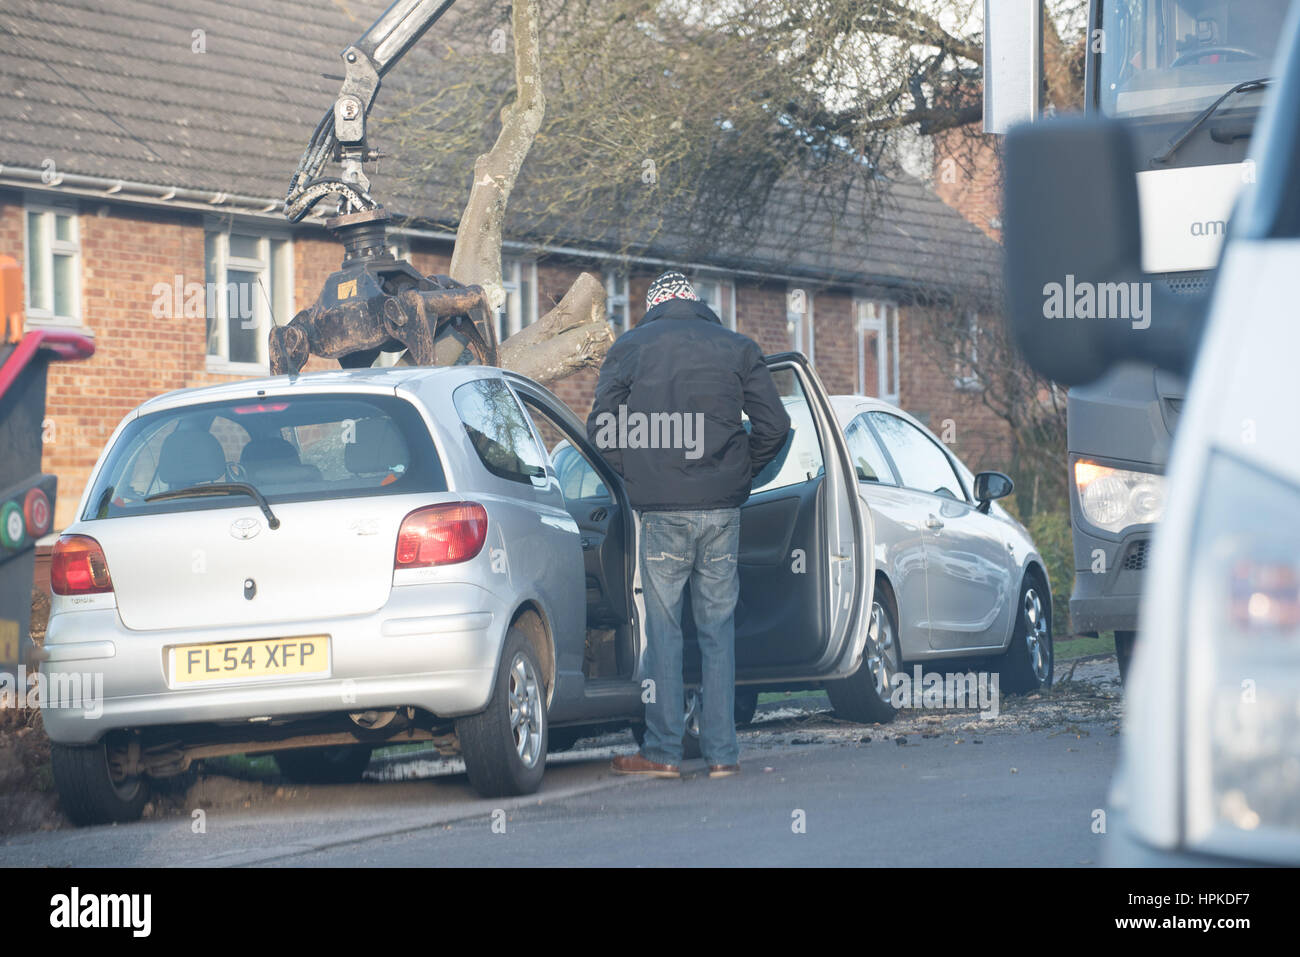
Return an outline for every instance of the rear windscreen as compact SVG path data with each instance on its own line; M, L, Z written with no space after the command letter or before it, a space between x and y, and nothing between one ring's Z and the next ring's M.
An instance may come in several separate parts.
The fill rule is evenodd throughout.
M82 520L251 504L249 497L238 495L179 498L150 502L146 499L161 493L222 483L243 483L254 486L270 503L446 491L446 480L425 423L411 403L390 396L316 395L281 398L263 398L188 406L138 417L125 428L111 449L89 497Z

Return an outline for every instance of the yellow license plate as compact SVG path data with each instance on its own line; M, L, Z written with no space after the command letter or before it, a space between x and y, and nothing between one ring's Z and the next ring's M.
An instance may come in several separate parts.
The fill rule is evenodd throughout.
M173 684L190 684L208 682L240 681L329 674L329 635L313 635L300 637L172 647L171 651L170 672Z

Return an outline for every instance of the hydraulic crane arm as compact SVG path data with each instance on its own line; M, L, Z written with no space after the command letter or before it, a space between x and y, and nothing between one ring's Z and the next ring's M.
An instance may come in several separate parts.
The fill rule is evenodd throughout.
M336 101L317 126L291 180L283 210L289 221L299 222L321 200L333 194L339 198L339 215L379 209L381 205L369 195L370 185L361 164L380 155L369 148L366 139L366 121L384 76L453 4L455 0L396 0L356 42L341 53L345 68L344 82ZM340 177L321 177L326 163L333 158L340 163L342 170Z
M387 212L372 196L362 163L380 155L366 144L366 121L384 76L453 4L454 0L396 0L356 42L342 51L346 77L336 101L317 126L293 176L283 206L289 221L298 222L328 195L338 197L338 213L325 224L344 245L343 267L330 276L316 302L283 325L273 325L268 339L272 374L297 374L312 355L336 359L345 367L370 366L381 353L405 350L408 362L418 365L496 362L496 328L481 287L460 284L446 276L423 276L408 262L395 259L386 241ZM321 176L328 160L336 159L343 169L338 177Z

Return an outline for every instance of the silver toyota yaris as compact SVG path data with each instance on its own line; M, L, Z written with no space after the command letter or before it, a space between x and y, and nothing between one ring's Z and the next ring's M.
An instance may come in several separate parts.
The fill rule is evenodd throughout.
M471 783L484 795L525 794L539 786L547 754L598 728L637 726L643 719L643 645L636 573L636 523L621 483L564 404L539 384L496 368L466 367L350 370L240 382L172 393L142 404L118 426L91 475L76 516L52 551L52 612L40 656L42 677L53 688L75 674L99 692L89 708L49 697L43 707L62 807L78 823L134 820L148 799L151 781L181 774L196 760L231 753L273 753L285 775L308 782L359 779L374 747L419 740L464 758ZM789 354L767 359L783 395L802 410L783 456L759 477L742 513L741 596L737 612L737 682L754 688L770 682L846 680L862 662L871 600L871 526L845 442L823 388L804 358ZM698 652L687 629L686 682L698 682Z

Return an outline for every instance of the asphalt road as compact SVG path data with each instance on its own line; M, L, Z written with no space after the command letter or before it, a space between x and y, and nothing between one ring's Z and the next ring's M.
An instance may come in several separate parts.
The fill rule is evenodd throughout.
M827 736L810 729L803 745L786 740L743 754L744 774L733 779L709 780L701 762L687 762L683 781L628 779L608 771L609 747L554 756L539 794L509 801L479 799L454 767L413 756L387 761L379 776L416 779L368 781L359 785L294 789L287 800L231 800L230 790L206 800L202 785L186 797L199 807L132 825L14 835L0 846L0 866L525 866L529 865L728 866L794 865L1078 866L1098 863L1102 838L1092 832L1093 811L1103 807L1119 739L1108 733L1073 727L1067 730L1012 730L970 735L908 736L903 744L878 729ZM438 766L426 777L420 765Z

